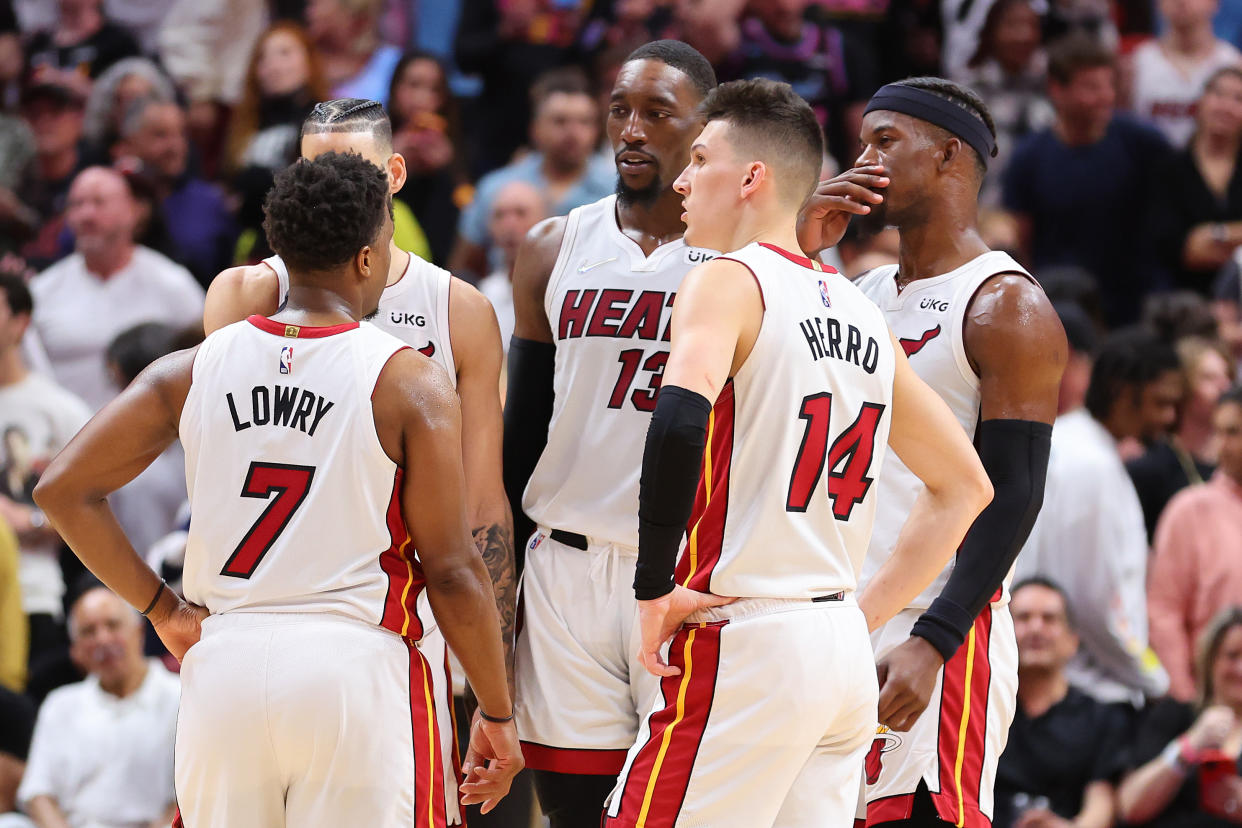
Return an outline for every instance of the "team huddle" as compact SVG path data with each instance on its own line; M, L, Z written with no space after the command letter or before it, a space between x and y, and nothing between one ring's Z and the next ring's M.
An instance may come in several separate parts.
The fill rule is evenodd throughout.
M218 275L208 293L202 345L159 360L89 423L45 471L35 496L59 532L94 573L147 617L183 669L174 776L184 826L442 826L464 823L466 805L492 811L525 766L552 828L832 826L894 822L989 827L995 771L1015 708L1017 658L1007 592L1011 568L1041 505L1058 386L1068 347L1044 292L1014 259L985 247L975 227L977 194L996 144L990 114L969 89L924 77L886 85L868 103L855 167L822 183L823 136L812 109L785 84L756 79L717 85L710 63L685 43L660 40L638 48L621 67L608 103L607 130L617 165L617 194L536 225L519 251L513 275L515 320L502 413L500 331L489 302L471 286L394 245L390 198L406 177L382 106L353 98L318 105L302 127L302 160L276 176L263 223L276 257ZM135 477L175 438L184 444L191 512L182 599L140 560L110 512L105 496ZM818 259L853 222L901 232L900 263L848 280ZM451 651L478 702L464 757L455 748Z

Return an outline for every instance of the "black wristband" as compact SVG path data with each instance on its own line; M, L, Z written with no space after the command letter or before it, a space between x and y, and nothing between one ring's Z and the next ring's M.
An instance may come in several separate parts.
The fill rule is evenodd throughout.
M967 610L942 596L935 598L930 607L916 620L910 634L925 639L939 652L946 663L951 659L960 646L965 636L974 623L974 616Z
M495 717L488 714L479 707L478 711L481 718L486 721L493 723L503 723L511 721L515 718L513 713L506 717Z
M166 581L161 579L160 585L150 603L145 609L140 612L145 618L154 609L160 598L167 587Z

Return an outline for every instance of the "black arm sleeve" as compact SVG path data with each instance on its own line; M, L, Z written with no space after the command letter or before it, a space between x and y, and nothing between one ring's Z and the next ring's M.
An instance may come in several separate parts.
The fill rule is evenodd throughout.
M1000 586L1026 540L1042 504L1050 451L1052 426L1033 420L984 420L979 427L978 448L981 460L994 488L994 498L974 522L957 554L956 564L942 592L913 626L911 634L924 638L938 650L947 662L966 638L976 618Z
M553 413L555 345L521 338L515 336L511 338L508 356L508 375L506 401L504 413L503 456L503 479L514 521L515 552L517 571L521 571L527 539L533 530L533 523L522 510L522 498L527 484L546 445L549 425Z
M672 591L677 555L692 509L700 475L711 403L701 395L680 387L663 385L647 435L640 481L639 510L639 554L634 583L637 600L648 600L658 598Z

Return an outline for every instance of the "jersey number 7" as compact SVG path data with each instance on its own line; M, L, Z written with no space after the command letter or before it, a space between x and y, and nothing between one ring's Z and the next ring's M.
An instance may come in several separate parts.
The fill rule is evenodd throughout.
M864 498L873 480L867 476L874 452L875 433L886 406L873 403L864 403L858 417L828 446L832 394L825 392L804 397L798 418L808 421L791 476L786 508L792 512L806 512L826 466L828 473L827 494L832 503L832 513L837 520L848 520L854 506Z
M252 461L241 492L241 497L266 499L270 502L240 542L221 570L221 575L248 579L289 522L306 497L316 468L311 466L271 463Z

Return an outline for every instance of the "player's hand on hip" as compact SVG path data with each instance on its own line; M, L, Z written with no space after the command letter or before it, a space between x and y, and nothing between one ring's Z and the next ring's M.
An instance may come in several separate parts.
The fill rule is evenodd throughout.
M875 189L887 187L889 183L882 166L863 166L850 169L830 179L821 182L798 216L797 229L798 241L804 253L813 254L836 245L844 235L852 216L870 214L871 206L881 204L885 198Z
M878 711L879 722L895 731L904 732L909 730L929 704L943 660L939 652L926 640L917 636L911 636L881 660L877 666L877 675L880 689Z
M170 588L166 588L158 604L148 616L157 634L168 650L180 663L185 654L201 638L201 622L210 614L205 607L187 602L175 594Z
M462 769L466 779L460 786L463 805L481 804L481 812L487 814L508 794L513 778L525 767L514 720L498 723L484 720L477 710L471 728L470 742Z
M680 669L667 664L661 655L662 647L682 625L690 615L702 609L726 605L735 602L736 598L701 593L681 586L675 586L671 592L657 599L637 601L640 621L641 643L639 658L644 668L657 677L670 677L680 675Z

